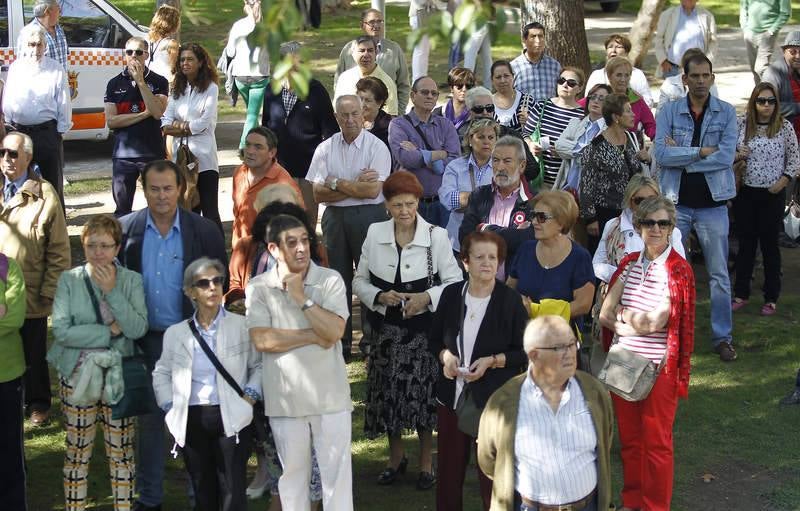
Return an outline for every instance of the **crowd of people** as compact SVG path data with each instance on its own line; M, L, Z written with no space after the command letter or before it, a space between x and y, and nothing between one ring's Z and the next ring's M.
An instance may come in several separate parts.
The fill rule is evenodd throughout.
M115 214L90 216L79 236L85 262L73 266L64 210L62 134L69 128L70 110L65 71L67 49L55 0L37 0L3 90L2 109L9 132L2 133L0 225L0 405L3 411L0 497L9 511L27 510L23 434L25 414L34 426L48 424L52 399L48 363L55 369L66 437L63 476L65 510L85 510L95 427L102 425L115 510L161 510L167 453L182 457L191 483L188 496L195 511L244 510L248 499L271 493L270 510L353 510L352 402L346 364L361 350L366 360L365 436L389 438L385 465L374 484L391 486L410 469L402 435L416 430L419 443L417 490L435 490L438 511L461 511L466 468L474 451L483 510L606 510L613 504L610 446L615 425L622 445L621 511L669 511L674 463L672 433L678 400L688 395L695 326L695 282L684 244L695 239L709 272L711 308L709 344L723 362L735 361L732 314L748 305L757 246L761 247L764 269L764 317L776 314L781 287L779 236L787 189L800 173L800 32L790 32L770 62L775 38L788 17L785 0L772 1L768 12L743 0L742 21L756 83L742 117L714 89L713 62L717 41L713 14L689 0L662 13L656 38L657 74L666 78L656 104L645 74L626 58L632 43L620 33L606 39L606 63L589 75L548 55L545 27L536 21L521 27L522 53L512 60L492 60L488 33L473 34L462 57L454 47L446 80L450 98L440 102L439 79L427 75L429 43L424 36L414 50L410 73L401 46L385 37L382 1L362 13L361 32L341 50L332 95L314 78L304 98L287 80L276 94L269 86L269 58L247 41L261 19L261 0L247 0L218 62L199 44L177 41L180 15L172 6L158 8L147 40L134 37L125 42L125 67L107 84L105 117L114 134L112 185ZM227 247L219 211L219 170L215 132L221 76L227 92L244 100L247 115L239 146L242 164L234 170L232 241ZM612 373L621 357L649 370L644 393L633 396ZM409 23L418 26L445 3L413 0ZM728 267L729 201L738 242L733 290ZM353 298L357 297L363 337L354 347ZM138 180L148 206L131 211ZM247 462L254 450L259 467L248 487ZM280 50L299 58L300 44L289 41ZM52 345L47 349L48 317L52 322ZM481 53L482 80L474 68ZM785 403L800 403L798 390Z

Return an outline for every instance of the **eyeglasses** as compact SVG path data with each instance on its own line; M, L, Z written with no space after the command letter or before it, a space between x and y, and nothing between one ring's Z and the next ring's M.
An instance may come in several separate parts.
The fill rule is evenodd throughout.
M98 250L107 251L111 250L117 247L117 244L92 243L90 243L85 245L85 249L89 251L94 251Z
M438 90L433 90L421 89L413 92L421 95L426 96L438 97L440 93L439 92Z
M643 201L647 199L652 198L652 196L644 197L638 196L632 198L631 201L633 205L639 206Z
M534 349L550 351L556 354L561 355L570 351L573 349L577 350L580 349L580 342L575 338L571 343L565 344L549 347L537 347Z
M453 84L452 87L458 89L464 89L468 90L474 87L474 83L461 83L457 84Z
M548 220L555 218L552 214L546 212L540 211L533 211L531 214L532 219L541 224L545 223Z
M36 47L43 46L43 42L39 41L38 42L32 41L31 41L27 43L28 48L29 47Z
M471 111L476 114L480 114L484 112L491 114L495 113L495 106L492 104L487 104L485 105L476 105L471 108Z
M603 102L605 99L607 95L592 94L588 96L587 95L587 100L590 101L596 101Z
M217 287L220 287L223 283L225 279L221 276L217 276L210 279L206 278L207 279L199 279L192 284L194 287L202 289L209 289L212 283Z
M0 148L0 158L5 158L6 154L12 159L17 159L19 155L19 151L4 148Z
M125 49L125 53L127 56L131 56L135 54L137 56L142 56L145 52L145 50L139 49L134 50L132 49Z
M384 24L384 20L370 20L372 21L368 21L362 22L365 24L371 27L375 27L380 26Z
M762 106L767 105L776 105L777 103L777 98L773 96L771 97L759 97L755 99L755 103Z
M662 229L665 229L673 225L672 221L668 220L663 220L645 219L638 222L641 227L651 229L657 226Z
M563 77L559 77L557 83L560 85L565 85L565 84L570 88L574 88L581 84L577 80L573 79L568 79Z

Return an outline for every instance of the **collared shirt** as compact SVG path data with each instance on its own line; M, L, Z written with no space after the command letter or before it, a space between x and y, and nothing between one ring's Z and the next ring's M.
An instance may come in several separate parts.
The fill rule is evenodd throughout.
M536 385L529 373L521 386L519 407L514 444L515 459L516 489L520 495L531 500L550 505L566 504L585 498L597 485L597 435L591 414L579 385L574 377L570 378L562 395L558 410L554 412L540 388Z
M531 62L524 53L512 60L511 65L514 76L514 88L518 91L532 95L534 100L541 101L555 96L557 80L561 69L561 65L558 61L544 53L538 62Z
M286 118L287 120L298 99L298 96L292 91L284 86L281 91L282 99Z
M295 417L326 414L352 410L352 403L341 343L337 342L332 348L323 348L316 344L310 344L281 353L262 353L262 385L266 416ZM305 314L284 289L278 265L270 270L251 279L246 289L247 328L264 328L302 330L312 328ZM304 295L318 306L346 320L349 316L345 284L339 273L311 262L304 281Z
M706 49L705 36L698 15L697 9L693 9L691 13L687 14L684 9L680 6L678 20L673 41L667 50L668 60L671 62L679 65L686 50L693 48L698 48L705 51Z
M51 34L44 25L40 23L38 18L34 18L31 24L35 23L44 30L46 38L46 47L44 55L50 57L59 62L66 72L68 69L68 60L69 50L67 40L64 32L59 23L54 26L55 35Z
M26 170L19 178L13 181L6 179L3 190L4 198L4 202L7 203L21 188L25 182L28 178L28 171ZM13 186L13 192L11 191Z
M409 71L403 49L394 41L383 38L377 40L376 62L381 68L393 81L397 87L398 101L398 106L401 114L406 111L409 99L410 87ZM339 76L349 69L357 65L352 55L352 49L355 39L344 45L340 53L334 80L334 89L337 85Z
M431 114L427 122L422 122L413 108L408 114L397 117L391 121L389 128L389 144L395 161L402 167L414 173L419 180L423 187L423 196L427 198L437 196L442 182L442 175L447 165L460 155L460 142L458 134L452 123L442 116ZM447 154L447 159L431 162L431 154L432 150L445 150ZM407 150L401 147L402 141L410 141L416 146L416 150ZM419 134L417 128L424 134L427 144Z
M399 113L397 90L396 82L382 69L380 65L376 65L372 72L363 75L358 65L345 71L338 77L333 97L334 105L338 98L344 95L356 95L356 83L362 78L368 76L374 77L380 80L386 85L389 94L383 109L391 115L395 116Z
M64 133L71 127L71 101L64 69L58 62L44 55L39 61L32 61L25 58L20 58L14 61L9 68L6 86L3 92L3 110L7 122L20 125L31 126L54 120L57 122L57 132Z
M179 212L176 212L174 222L166 236L162 236L148 211L142 249L142 275L150 328L162 331L183 319L183 291L182 286L184 266L184 259Z
M382 141L367 131L363 129L353 142L348 144L340 131L321 143L315 151L306 178L310 182L323 186L327 177L334 177L351 181L356 180L362 170L369 169L377 171L379 175L378 179L381 183L388 178L391 168L391 157L388 149ZM348 198L335 202L326 202L325 205L342 206L352 206L381 203L385 200L381 191L374 199L367 199Z
M491 184L493 176L491 158L482 166L478 166L472 154L471 154L467 157L458 158L450 162L445 171L439 191L440 202L451 211L446 228L448 236L455 251L461 251L458 236L459 229L463 220L464 213L458 210L460 206L460 192L472 192L476 187ZM474 171L474 188L469 174L470 168Z
M219 397L217 383L217 371L197 340L193 338L193 351L191 385L191 390L189 398L189 406L198 405L219 405ZM219 307L218 313L208 329L203 328L197 317L197 311L193 314L192 318L195 322L199 334L209 347L216 355L216 340L222 318L226 315L224 307Z
M488 216L488 223L494 225L505 227L509 227L510 216L513 209L519 196L519 188L514 191L506 197L503 197L498 187L494 187L494 200Z
M177 99L170 95L167 106L161 121L161 127L169 126L175 121L188 121L191 134L187 138L189 148L198 160L199 172L210 170L218 171L217 144L215 134L217 119L218 85L212 82L205 91L200 91L188 84L182 96ZM173 155L177 154L181 137L175 136L173 144Z

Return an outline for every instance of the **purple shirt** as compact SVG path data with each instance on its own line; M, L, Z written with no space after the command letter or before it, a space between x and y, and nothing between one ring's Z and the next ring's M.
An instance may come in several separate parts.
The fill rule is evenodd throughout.
M451 122L444 117L431 115L428 122L422 122L413 109L408 114L394 118L389 125L389 144L393 158L397 165L414 173L422 185L424 197L437 197L441 183L444 167L460 155L460 141L456 130ZM435 150L445 150L448 154L439 173L434 171L430 162L429 152ZM418 148L411 151L404 149L400 145L402 141L410 141ZM426 145L414 126L421 130L430 146Z

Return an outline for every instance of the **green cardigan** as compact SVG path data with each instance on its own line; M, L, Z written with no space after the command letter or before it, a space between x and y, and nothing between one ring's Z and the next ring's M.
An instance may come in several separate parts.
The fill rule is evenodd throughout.
M92 302L84 281L85 267L81 266L62 273L59 279L53 304L52 321L52 328L55 340L47 355L47 359L64 379L69 379L74 370L82 350L94 348L113 348L124 357L133 354L133 340L141 338L147 332L148 324L142 278L140 274L117 265L116 285L110 293L104 294L96 284L92 284L98 300L105 299L123 334L112 339L109 326L98 324Z
M488 401L481 417L478 439L478 461L481 469L487 477L493 480L492 498L490 511L510 511L514 510L515 486L515 465L514 444L521 386L528 374L527 372L511 379L496 391ZM583 393L592 417L597 435L598 510L613 509L611 502L611 484L610 449L612 440L614 415L608 390L597 380L586 372L576 371L575 377Z
M22 339L19 330L24 323L26 310L26 289L23 275L19 265L14 259L8 258L8 272L6 281L0 280L0 304L6 305L6 313L0 319L0 372L0 383L5 383L20 377L25 372L25 364Z

